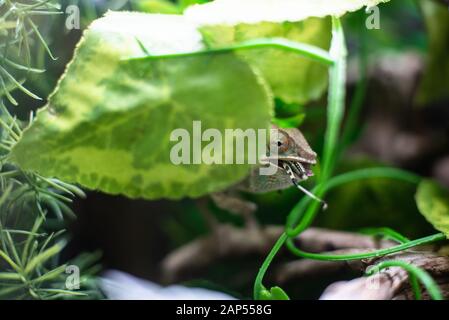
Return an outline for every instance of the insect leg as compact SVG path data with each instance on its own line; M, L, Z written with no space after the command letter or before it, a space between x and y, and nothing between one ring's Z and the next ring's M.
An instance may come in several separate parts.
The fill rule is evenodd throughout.
M321 203L322 205L323 210L326 210L328 206L326 202L319 198L309 191L300 185L299 185L295 176L292 169L288 163L284 162L283 165L284 168L287 174L289 174L291 180L294 185L300 190L308 196L313 199Z

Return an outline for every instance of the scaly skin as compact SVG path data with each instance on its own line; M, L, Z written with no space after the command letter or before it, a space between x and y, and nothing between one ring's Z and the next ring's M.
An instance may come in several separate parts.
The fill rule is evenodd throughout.
M311 148L301 132L297 128L285 129L280 129L274 126L272 127L278 130L277 134L270 136L270 142L269 149L278 148L277 155L271 157L269 152L265 161L268 165L275 165L278 169L274 175L259 175L259 167L254 168L244 180L236 185L224 191L212 194L211 196L216 205L220 208L245 217L251 221L250 217L257 208L255 204L241 198L238 191L254 193L263 193L278 190L282 190L295 185L303 191L302 187L298 186L298 182L303 181L313 175L311 168L312 165L316 164L316 154Z

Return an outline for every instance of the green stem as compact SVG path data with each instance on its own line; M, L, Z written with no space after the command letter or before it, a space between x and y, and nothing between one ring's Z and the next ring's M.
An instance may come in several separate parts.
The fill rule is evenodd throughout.
M14 262L3 250L0 250L0 258L1 258L9 264L16 272L20 274L22 271L22 269L15 263Z
M342 174L338 176L334 177L328 181L325 187L326 192L334 188L347 183L359 180L369 179L384 178L395 179L414 184L418 184L422 179L421 177L415 174L399 169L384 167L380 167L376 168L368 168L357 170Z
M333 25L333 32L330 54L335 63L330 69L329 74L329 86L327 126L324 143L322 166L323 169L320 175L320 185L328 180L333 169L335 156L338 146L338 141L340 129L344 113L345 97L346 75L346 61L347 53L343 29L339 19L333 17L332 21ZM320 193L318 196L322 196Z
M363 105L366 95L368 85L367 72L368 65L367 42L367 37L365 28L361 28L363 29L360 37L360 47L361 45L359 56L359 68L360 78L355 89L355 92L350 104L349 111L345 125L342 135L339 153L341 156L342 151L346 148L354 137L358 125L358 121Z
M416 266L408 263L404 261L391 260L382 262L371 268L367 272L368 275L371 275L383 269L390 267L398 267L402 268L408 272L411 278L412 276L417 278L425 287L432 299L437 300L443 300L443 297L440 291L438 286L432 278L427 272ZM412 282L412 286L417 285ZM418 288L419 291L419 285Z
M326 192L326 184L330 177L334 167L338 148L338 141L340 129L344 114L346 75L346 63L347 53L343 28L339 19L334 17L332 19L333 27L330 55L335 62L330 69L329 74L328 112L326 130L323 150L322 171L319 177L318 185L314 191L315 195L319 198L323 198ZM304 231L313 221L316 215L321 207L319 203L313 202L308 207L299 225L296 227L294 232L288 231L289 236L295 236Z
M334 60L328 52L318 47L285 39L281 38L260 38L246 41L226 47L218 48L211 48L204 50L157 55L149 55L142 57L128 58L124 61L141 61L159 59L179 58L188 57L211 54L214 53L223 53L241 50L246 50L270 48L293 52L305 57L324 64L330 66L334 65ZM144 53L151 52L147 48L143 47L143 43L137 40Z
M341 255L323 254L305 252L299 249L295 246L293 238L289 238L286 242L287 246L292 253L300 257L309 259L318 260L334 261L351 260L357 260L382 256L406 250L417 246L426 244L437 241L444 240L447 238L443 233L439 233L433 235L411 241L397 245L392 247L368 252L355 254L345 254Z
M422 300L422 295L420 286L418 278L413 274L410 273L409 276L411 286L415 296L416 301L417 300Z
M416 175L399 169L391 168L367 168L345 173L330 179L321 187L321 191L318 191L319 186L311 191L316 194L319 192L326 193L332 189L347 183L364 179L383 178L387 178L396 179L416 184L421 181L421 177ZM315 216L317 207L312 207L312 209L307 210L303 215L303 213L310 201L308 197L303 197L293 209L288 216L287 221L287 227L286 231L289 237L295 237L306 229L310 224ZM296 227L292 227L300 221L300 222Z
M320 204L316 202L311 202L310 199L304 200L306 204L299 203L299 206L306 206L307 204L311 204L307 208L306 213L302 214L303 211L298 211L301 215L298 225L293 228L288 227L286 231L289 237L294 237L298 235L307 229L313 221L318 212ZM313 193L319 197L323 197L321 195L325 193L323 188L318 192L318 188L313 189Z
M284 244L287 238L287 236L284 232L277 241L273 247L260 268L256 278L255 281L254 286L253 295L256 300L260 299L260 293L264 288L263 284L262 283L264 277L270 265L278 251L279 251Z
M302 227L296 226L300 220L301 222L304 216L304 213L311 200L309 197L303 196L299 202L294 206L287 217L286 228L286 232L290 237L295 235ZM314 189L310 191L315 194L316 189Z
M379 236L379 235L387 239L390 239L395 241L399 243L405 243L410 241L411 240L401 234L390 228L384 227L380 228L369 228L361 230L361 233L373 236Z
M327 180L333 168L332 160L333 162L337 148L337 142L344 111L345 88L346 82L346 58L347 54L343 29L339 18L332 17L332 35L331 48L329 53L325 53L320 49L305 47L299 44L287 42L283 39L279 44L286 49L307 55L311 58L327 64L331 66L329 73L328 116L324 150L323 171L316 191L316 195L321 198L326 190L322 187ZM263 288L262 282L265 274L274 257L288 238L287 234L283 233L270 252L259 271L255 281L254 290L254 297L258 299L259 293ZM319 202L313 202L308 208L300 225L301 231L308 227L313 220L320 206ZM304 201L304 208L308 205ZM249 45L255 46L254 42ZM273 42L267 44L272 46ZM273 40L279 41L277 38Z

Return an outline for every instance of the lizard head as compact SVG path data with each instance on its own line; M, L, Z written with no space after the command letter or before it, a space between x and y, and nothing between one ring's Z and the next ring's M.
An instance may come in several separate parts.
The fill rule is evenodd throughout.
M283 129L273 126L274 131L271 132L269 146L269 154L262 161L268 165L273 165L280 169L276 174L270 175L260 175L258 170L253 170L249 178L249 185L245 188L254 192L265 192L284 189L288 187L292 184L311 198L323 204L323 210L328 206L325 202L303 187L298 182L306 180L313 175L312 166L316 164L317 154L313 151L300 131L295 128L287 129Z
M275 127L273 129L277 129L276 134L272 135L270 139L270 151L276 147L277 151L276 160L278 161L279 167L283 169L297 181L306 180L308 177L313 176L312 167L316 162L317 155L311 148L301 132L297 128L282 129Z

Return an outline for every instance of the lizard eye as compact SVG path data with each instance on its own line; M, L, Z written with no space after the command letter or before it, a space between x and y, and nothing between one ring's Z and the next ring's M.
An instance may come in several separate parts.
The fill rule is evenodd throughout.
M270 141L270 148L276 148L278 153L282 153L280 154L286 153L289 149L290 144L289 137L286 133L280 130L276 133L276 136L271 138Z
M278 139L276 143L278 148L278 152L283 153L287 152L289 148L289 142L288 137L284 136L283 136Z

